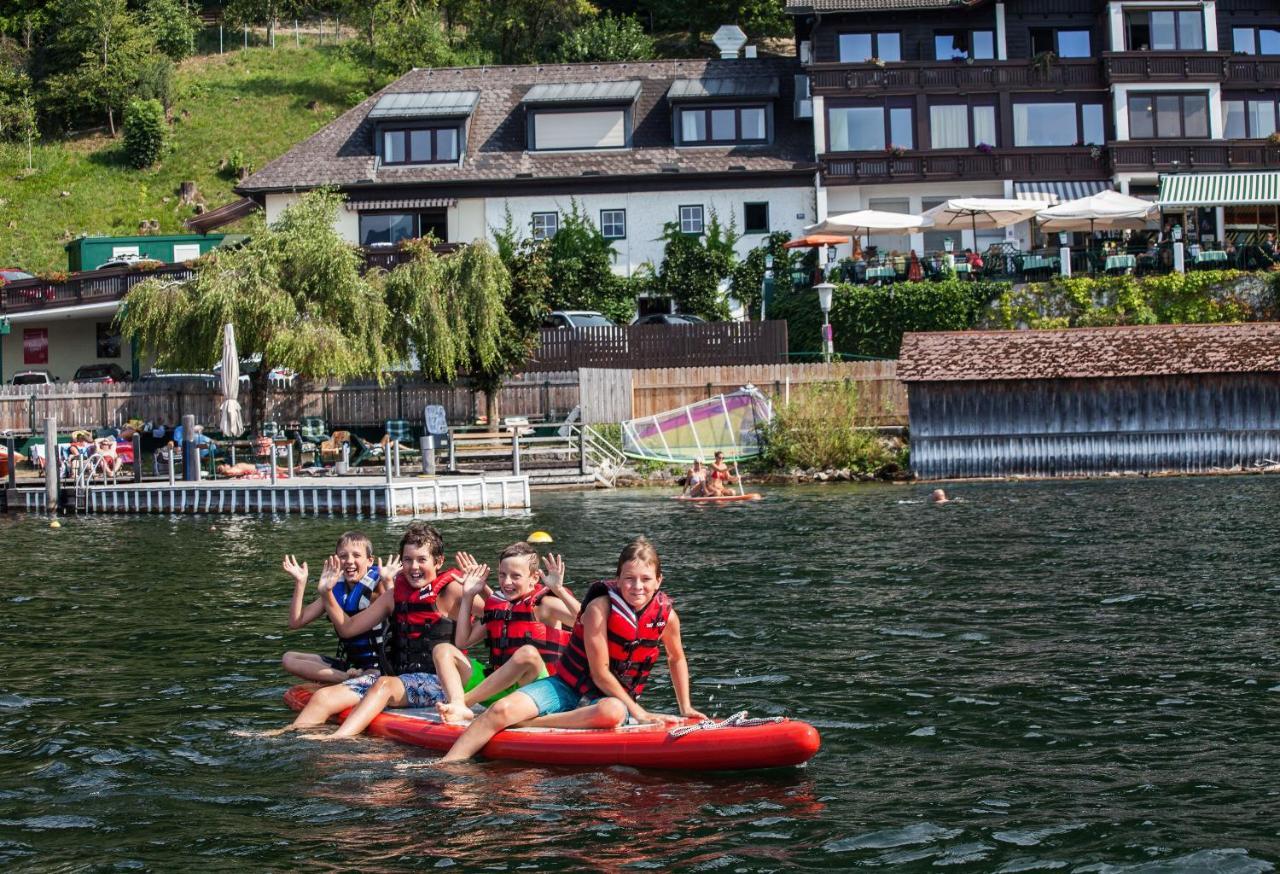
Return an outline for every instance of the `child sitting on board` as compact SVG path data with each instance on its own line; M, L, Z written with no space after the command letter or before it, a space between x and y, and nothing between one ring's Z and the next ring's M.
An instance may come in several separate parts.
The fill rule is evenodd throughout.
M389 621L389 651L383 676L363 675L317 691L289 727L293 730L318 727L343 710L353 709L339 728L325 739L346 739L360 734L386 707L430 707L446 699L434 670L431 650L453 638L456 617L466 589L488 576L488 566L473 564L465 574L457 569L440 572L444 562L443 538L435 528L420 522L409 525L400 543L400 561L391 585L370 607L354 616L347 616L330 592L324 598L325 609L343 639L363 635L383 621ZM477 594L474 609L482 609L483 601Z
M445 722L466 722L474 717L470 705L493 698L499 698L555 670L581 605L564 586L564 564L560 556L551 555L545 558L546 573L540 573L538 552L522 540L505 548L498 558L498 589L488 596L480 621L473 623L471 607L486 581L477 578L465 592L458 615L454 645L441 644L434 649L434 664L449 701L436 706ZM489 653L487 669L465 654L467 649L485 640Z
M308 563L299 564L293 555L284 556L281 569L294 580L294 590L290 605L289 629L300 629L326 614L324 603L326 593L331 592L345 615L353 616L370 607L383 587L380 565L376 564L370 539L360 531L348 531L340 536L333 554L324 563L315 599L304 606L309 570ZM285 670L303 679L328 684L341 682L349 677L379 669L384 627L380 623L364 634L344 639L340 637L337 655L331 656L292 651L284 653L282 665Z
M652 544L640 537L624 547L617 564L617 579L594 583L583 598L582 607L555 675L535 681L503 698L471 723L441 761L465 760L477 754L501 729L537 718L535 725L560 728L615 728L629 718L637 723L655 723L679 718L646 712L636 701L658 656L659 642L664 646L680 716L706 719L690 702L688 669L681 641L679 618L666 594L659 591L662 581L660 560Z

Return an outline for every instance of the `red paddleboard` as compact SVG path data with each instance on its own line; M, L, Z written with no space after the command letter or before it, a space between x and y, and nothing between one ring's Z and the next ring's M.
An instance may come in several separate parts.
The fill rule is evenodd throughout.
M761 493L752 493L724 495L722 496L704 496L696 497L684 495L672 496L673 500L701 503L720 503L744 501L758 501L764 499Z
M614 729L511 728L498 733L481 751L486 758L515 760L547 765L601 766L621 765L642 768L713 771L794 766L806 762L820 749L820 736L814 727L804 722L778 717L698 729L696 719L658 725L626 726ZM371 722L366 733L441 752L447 751L466 726L441 723L434 712L421 709L396 709L383 712ZM285 703L294 710L302 710L316 686L300 685L287 690ZM331 721L345 719L345 711ZM692 729L680 735L680 728Z

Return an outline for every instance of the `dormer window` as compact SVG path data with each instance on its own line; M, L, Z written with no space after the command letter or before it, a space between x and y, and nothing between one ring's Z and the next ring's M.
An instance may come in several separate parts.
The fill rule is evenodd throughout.
M637 81L613 81L609 82L537 85L528 91L522 102L526 109L528 122L527 137L529 151L544 151L622 149L630 147L632 130L632 106L641 93L641 83Z
M779 80L774 77L744 77L734 78L677 80L668 91L668 100L674 107L674 139L677 146L729 145L740 144L747 145L768 143L772 138L772 107L779 94Z
M375 151L384 166L397 166L457 163L464 151L467 122L478 102L480 92L411 92L383 94L368 115L375 125Z

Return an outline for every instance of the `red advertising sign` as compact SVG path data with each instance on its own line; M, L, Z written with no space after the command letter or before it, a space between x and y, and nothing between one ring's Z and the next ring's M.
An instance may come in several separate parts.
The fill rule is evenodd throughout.
M29 328L23 330L23 347L24 365L48 365L48 330L44 328Z

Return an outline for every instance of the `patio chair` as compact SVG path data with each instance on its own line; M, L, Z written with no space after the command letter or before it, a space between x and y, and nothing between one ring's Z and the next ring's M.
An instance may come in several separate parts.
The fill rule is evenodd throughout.
M181 447L167 444L157 448L153 456L153 474L157 476L167 476L171 467L176 478L183 474L183 461Z
M304 417L301 421L298 431L298 444L300 461L304 455L310 454L314 458L320 447L331 437L328 433L326 424L323 418L315 417Z
M386 432L376 447L372 447L375 453L386 453L393 440L400 445L399 451L401 458L417 457L421 454L419 449L415 446L411 425L407 420L398 419L385 421Z

